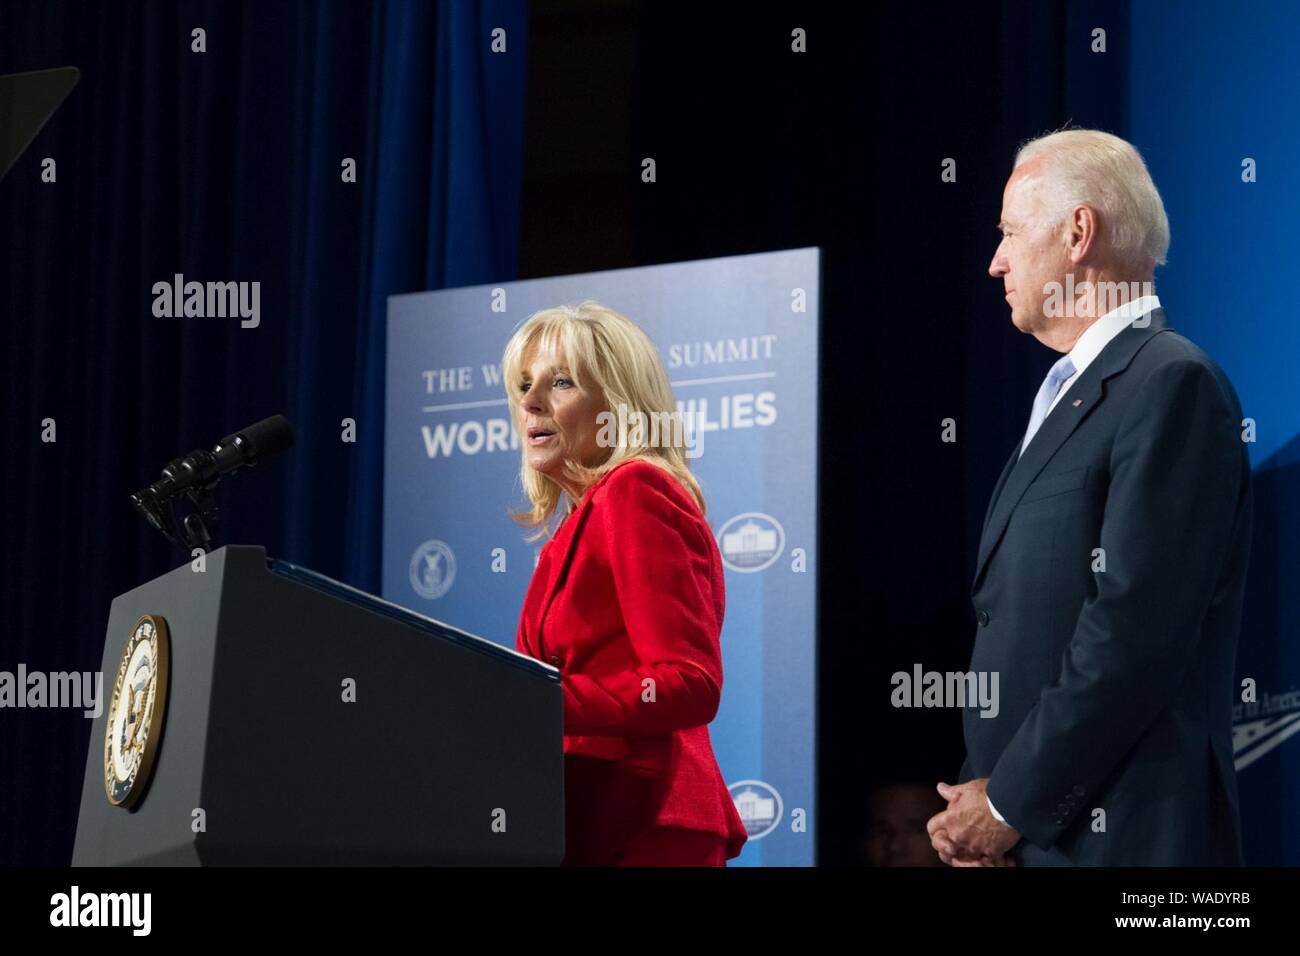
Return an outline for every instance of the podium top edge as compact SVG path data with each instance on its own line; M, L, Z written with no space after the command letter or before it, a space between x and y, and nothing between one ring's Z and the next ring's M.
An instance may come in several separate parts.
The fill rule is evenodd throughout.
M560 682L560 672L552 666L499 644L392 602L327 576L284 560L267 557L265 562L269 572L401 623L437 639L450 642L525 670L537 676L556 682Z

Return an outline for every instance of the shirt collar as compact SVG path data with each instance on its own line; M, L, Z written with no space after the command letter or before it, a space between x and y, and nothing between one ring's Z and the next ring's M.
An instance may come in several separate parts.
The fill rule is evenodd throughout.
M1077 375L1081 375L1086 368L1101 352L1110 341L1135 320L1148 312L1161 306L1157 295L1144 295L1129 301L1107 313L1090 325L1080 336L1075 345L1068 353Z

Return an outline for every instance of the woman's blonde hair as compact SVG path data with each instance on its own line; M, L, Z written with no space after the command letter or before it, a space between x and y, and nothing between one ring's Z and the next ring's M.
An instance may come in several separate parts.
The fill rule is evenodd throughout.
M519 387L523 379L525 362L535 347L549 348L563 355L571 380L581 389L602 397L615 422L621 407L631 419L639 412L647 420L665 421L668 415L675 424L673 435L686 435L658 350L642 329L624 315L591 300L575 306L564 305L535 312L516 329L505 349L502 363L503 379L516 434L522 433ZM681 441L651 441L650 429L621 429L605 460L591 468L567 461L565 468L571 480L584 488L620 464L635 458L665 469L682 484L704 512L705 504L701 488L689 469ZM531 541L551 531L547 526L563 495L562 486L529 466L526 443L521 452L521 482L533 508L511 515L524 526L538 529Z

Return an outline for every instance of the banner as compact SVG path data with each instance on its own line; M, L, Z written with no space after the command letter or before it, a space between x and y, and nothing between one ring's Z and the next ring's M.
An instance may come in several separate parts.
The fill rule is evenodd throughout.
M811 865L815 862L816 570L819 253L815 248L394 296L388 306L385 452L383 597L512 648L522 602L542 541L531 544L507 513L528 509L519 480L520 452L501 380L501 354L514 329L536 310L591 299L626 315L642 327L660 349L679 407L696 423L698 455L689 462L706 495L707 514L726 567L726 614L722 637L724 680L721 708L709 728L716 755L751 839L735 865Z

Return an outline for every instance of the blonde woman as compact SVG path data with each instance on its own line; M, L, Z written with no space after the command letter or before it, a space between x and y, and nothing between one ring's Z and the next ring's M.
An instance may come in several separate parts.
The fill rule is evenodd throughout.
M518 651L551 664L563 673L567 865L722 865L740 852L747 836L714 757L707 728L718 709L722 684L720 637L725 603L722 561L704 513L704 497L686 462L684 435L659 353L645 333L629 319L596 302L539 311L518 327L503 353L503 374L522 449L521 479L532 508L515 518L547 540L526 594L517 635ZM677 428L617 428L618 422L638 422L677 422Z

